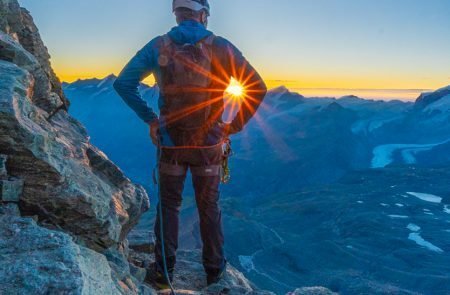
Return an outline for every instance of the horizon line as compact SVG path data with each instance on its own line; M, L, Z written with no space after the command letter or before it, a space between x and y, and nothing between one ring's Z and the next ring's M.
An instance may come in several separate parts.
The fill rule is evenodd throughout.
M273 90L284 87L288 89L297 90L335 90L339 91L343 90L362 91L416 91L414 92L423 91L433 91L436 89L418 88L348 88L342 87L344 88L334 87L289 87L283 84L280 85L269 89L269 90ZM100 78L96 77L84 78L78 78L71 82L61 80L61 83L73 84L79 81L98 80L103 80L111 76L118 77L114 74L110 74ZM293 81L275 80L268 80L268 81L291 82ZM147 83L141 82L149 86L155 86L156 84L151 85Z

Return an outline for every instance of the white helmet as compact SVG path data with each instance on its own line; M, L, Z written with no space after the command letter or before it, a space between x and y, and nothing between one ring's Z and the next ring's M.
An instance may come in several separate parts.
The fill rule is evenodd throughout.
M174 11L178 8L187 8L196 11L200 11L204 9L207 13L209 17L210 13L210 6L208 2L208 0L173 0L173 11Z

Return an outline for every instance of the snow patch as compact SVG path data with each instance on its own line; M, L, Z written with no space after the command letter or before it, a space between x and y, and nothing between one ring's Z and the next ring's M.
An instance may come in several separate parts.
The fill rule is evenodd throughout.
M440 248L427 241L423 239L419 233L410 233L408 239L413 241L420 246L424 247L431 251L439 253L443 253L444 251Z
M389 205L384 203L380 203L381 206L385 207L389 207Z
M413 232L409 234L408 239L413 241L420 246L424 247L431 251L439 253L443 253L444 251L440 248L427 241L423 239L419 232L421 229L418 225L411 223L406 227Z
M107 87L105 87L103 88L91 96L93 96L93 97L101 95L101 94L109 91L111 89Z
M387 215L391 218L396 219L408 219L409 217L410 216L398 215Z
M431 104L424 109L424 111L429 112L431 112L437 110L442 112L446 112L450 111L450 94L441 98L437 101Z
M425 201L433 203L440 203L442 202L442 198L431 194L422 193L412 192L407 192L407 194L411 195L420 199L424 201Z
M391 164L394 160L393 156L396 151L400 150L403 161L407 164L416 164L416 159L415 155L421 152L428 151L437 146L450 142L449 140L443 142L431 144L391 144L381 145L374 148L373 152L373 156L371 166L374 169L379 168L383 168Z
M404 207L404 205L400 203L399 203L394 204L398 207Z
M249 272L253 270L255 270L255 268L253 260L253 256L245 256L241 255L238 257L241 265L247 272Z
M417 225L410 223L407 227L408 229L414 232L416 232L420 231L421 228Z
M450 214L450 205L444 205L444 211L445 213Z
M361 201L357 201L358 204L363 204L365 202Z

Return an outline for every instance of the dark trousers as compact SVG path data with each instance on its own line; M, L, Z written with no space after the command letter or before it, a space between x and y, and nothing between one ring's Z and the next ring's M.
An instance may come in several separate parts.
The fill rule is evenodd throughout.
M207 273L215 273L225 267L225 261L223 248L224 242L221 211L219 207L220 163L222 153L221 146L205 149L162 149L159 171L160 193L161 198L164 241L165 245L166 260L169 271L174 269L176 261L176 253L178 246L179 216L182 200L182 196L187 170L191 170L195 196L199 214L201 238L203 243L203 250L202 255L204 268ZM158 209L155 225L156 244L155 255L158 267L162 270L163 264L161 246L160 218Z

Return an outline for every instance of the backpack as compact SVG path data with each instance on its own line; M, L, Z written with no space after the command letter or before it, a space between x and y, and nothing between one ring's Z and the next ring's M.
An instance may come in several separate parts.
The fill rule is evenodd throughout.
M193 131L203 129L207 126L211 113L211 90L208 90L211 84L212 78L211 70L212 66L212 47L215 36L211 35L195 44L175 44L167 34L162 37L162 43L158 60L161 72L161 81L159 81L159 85L163 99L164 97L161 113L165 117L168 128L173 128L185 131Z

